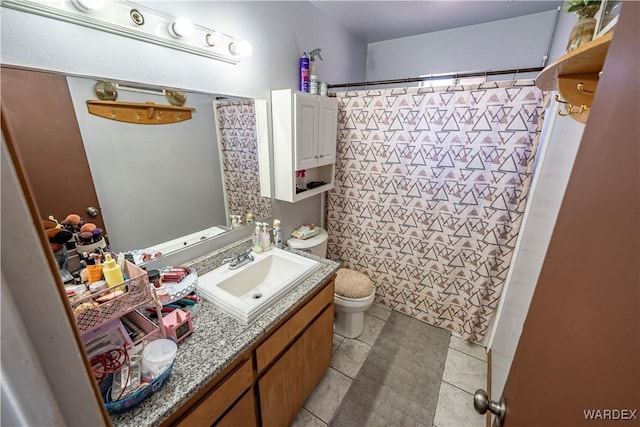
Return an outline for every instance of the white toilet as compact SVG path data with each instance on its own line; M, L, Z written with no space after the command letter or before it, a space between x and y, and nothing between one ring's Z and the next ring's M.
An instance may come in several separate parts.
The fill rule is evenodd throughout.
M334 329L336 333L349 338L355 338L363 332L364 326L364 313L373 303L375 296L375 288L372 282L366 275L342 267L337 273L335 287L334 300L335 304ZM299 250L308 251L319 257L326 258L328 234L324 229L320 229L320 233L313 237L303 240L291 237L287 242L288 246Z

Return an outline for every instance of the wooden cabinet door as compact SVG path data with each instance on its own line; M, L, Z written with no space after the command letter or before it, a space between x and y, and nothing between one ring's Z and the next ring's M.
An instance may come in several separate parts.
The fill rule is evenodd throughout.
M336 157L337 131L337 98L319 97L318 153L318 160L317 165L321 166L335 163Z
M217 427L252 427L258 425L253 389L249 389L244 395L232 408L227 414L214 424Z
M88 217L86 211L87 207L96 207L100 213L99 204L66 79L64 76L51 73L1 67L1 99L2 131L10 146L16 150L26 173L28 182L42 219L52 215L61 221L69 214L75 213L106 231L100 214L96 217Z
M295 115L294 119L295 137L294 141L295 147L295 167L296 171L309 169L317 166L318 117L318 105L316 97L309 95L294 93Z
M262 427L284 427L289 426L307 398L322 377L329 366L331 360L333 332L333 305L331 305L316 319L296 342L283 355L259 381L259 387Z

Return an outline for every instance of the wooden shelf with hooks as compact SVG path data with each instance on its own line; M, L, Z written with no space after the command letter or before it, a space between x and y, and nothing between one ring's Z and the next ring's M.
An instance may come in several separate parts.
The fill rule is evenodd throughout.
M112 120L130 123L152 125L178 123L191 119L194 108L183 107L170 105L156 104L151 102L143 103L94 100L89 100L87 103L89 113Z
M570 105L582 111L570 115L580 122L586 121L588 110L591 106L601 72L613 34L610 32L564 55L545 68L536 78L536 86L543 90L548 91L558 90L562 98Z

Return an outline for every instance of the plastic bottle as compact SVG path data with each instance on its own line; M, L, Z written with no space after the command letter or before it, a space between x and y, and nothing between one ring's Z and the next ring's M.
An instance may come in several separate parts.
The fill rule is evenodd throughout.
M119 266L117 265L116 260L112 259L111 255L108 252L105 256L105 263L104 261L102 272L107 283L108 287L113 287L119 285L124 282L124 278L121 270Z
M275 242L274 246L279 249L283 248L282 247L282 232L281 223L278 219L274 219L273 223L273 227L274 241Z
M309 59L305 51L300 58L299 63L299 90L303 92L309 92Z
M261 223L257 222L252 237L252 244L253 248L260 247L261 249L261 231L260 227Z
M312 94L318 94L318 83L317 76L313 74L310 75L309 84L309 93Z
M263 223L263 229L261 235L262 236L261 243L263 252L271 249L271 236L268 230L268 225L267 223Z
M296 186L299 191L303 191L307 189L306 182L306 170L298 170L300 171L296 171Z
M312 50L309 54L310 59L309 66L309 76L310 74L309 83L309 93L314 94L318 94L319 90L318 80L318 76L316 70L316 65L315 56L319 57L321 61L322 59L320 54L321 48L317 48Z

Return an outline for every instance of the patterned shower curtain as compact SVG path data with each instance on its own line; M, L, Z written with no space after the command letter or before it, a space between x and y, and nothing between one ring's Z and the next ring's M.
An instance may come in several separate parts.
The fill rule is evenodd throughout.
M470 342L480 342L487 332L509 268L525 206L541 124L543 93L528 81L439 88L407 88L358 91L339 94L338 145L335 188L328 195L326 226L329 232L328 257L369 276L375 283L378 302L431 324L452 330Z
M272 215L271 199L260 196L260 183L258 159L257 133L255 105L253 101L223 101L216 103L222 157L224 181L227 200L228 214L239 215L243 217L249 212L253 212L256 218L264 218Z

